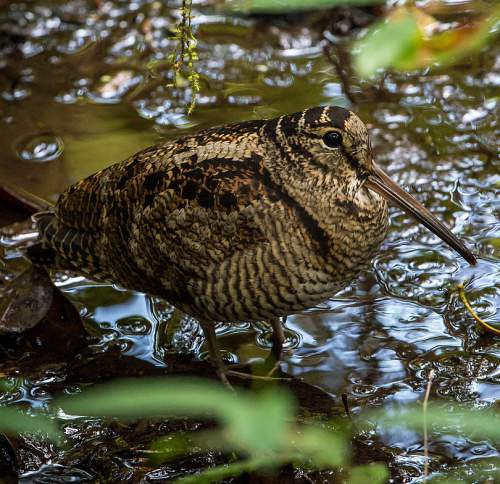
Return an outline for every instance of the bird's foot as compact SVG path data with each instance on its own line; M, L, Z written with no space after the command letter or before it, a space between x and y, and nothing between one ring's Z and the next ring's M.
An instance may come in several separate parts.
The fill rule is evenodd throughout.
M227 367L224 363L215 365L217 374L222 383L231 390L234 391L234 388L229 381L228 377L238 378L240 379L258 381L265 381L269 382L274 381L291 381L293 378L285 377L279 377L271 376L279 366L278 364L272 371L265 374L257 374L234 370L233 367L244 368L248 368L248 365L231 365L231 367Z
M267 373L267 376L270 377L280 368L280 364L281 362L282 361L278 360L274 362L274 363L270 369Z
M274 373L280 369L280 365L283 359L283 348L281 345L277 347L274 344L271 352L264 362L264 367L267 371L267 376L271 377Z
M226 375L250 380L267 381L290 381L293 379L289 377L273 377L269 375L258 375L247 373L231 370L227 369Z
M227 375L228 371L226 366L224 365L217 365L216 368L216 372L219 378L223 384L225 386L230 390L234 392L234 388L231 384L227 378Z

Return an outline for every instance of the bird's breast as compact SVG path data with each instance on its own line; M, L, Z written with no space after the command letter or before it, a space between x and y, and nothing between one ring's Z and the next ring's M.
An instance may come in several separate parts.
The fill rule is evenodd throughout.
M329 216L325 217L324 227L329 236L328 270L347 280L356 276L358 272L366 266L377 252L388 231L388 209L386 201L378 194L362 188L356 192L355 196L345 200L336 200Z

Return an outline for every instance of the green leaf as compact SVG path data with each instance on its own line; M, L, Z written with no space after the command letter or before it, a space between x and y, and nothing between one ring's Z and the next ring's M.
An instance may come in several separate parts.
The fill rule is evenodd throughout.
M265 458L255 458L228 464L217 466L203 471L194 475L181 478L175 481L176 484L207 484L224 479L225 478L238 476L245 472L249 472L268 467L269 468L276 467L282 463L274 458L267 457Z
M189 435L177 433L168 435L154 441L151 447L152 454L150 454L149 459L153 465L159 465L167 461L174 459L179 456L189 454L190 443L188 436Z
M431 408L427 408L427 422L428 428L438 432L441 428L445 431L450 432L450 428L458 432L493 440L500 439L500 413L493 410L469 410L461 412L450 412L443 408ZM405 426L419 430L423 430L423 413L421 408L416 407L407 411L388 414L383 412L373 414L379 425Z
M12 407L0 407L0 431L9 434L16 434L24 432L30 433L39 432L46 434L49 439L55 442L57 442L61 440L62 435L56 424L48 417L40 415L29 415Z
M434 52L431 61L439 64L443 66L449 65L457 62L464 57L479 50L493 37L498 35L500 27L500 6L496 6L487 17L476 23L471 26L467 24L438 34L434 36L429 40L428 45ZM441 48L443 43L445 48Z
M292 11L314 10L319 9L330 8L341 5L350 5L348 6L377 4L382 2L382 0L310 0L306 1L300 0L226 0L223 5L223 9L241 13L272 13L279 14L288 13Z
M348 482L350 484L364 484L369 482L371 484L382 484L388 481L389 473L386 465L381 463L370 463L372 464L363 465L351 468L350 476Z
M415 56L418 46L422 39L416 20L411 14L407 13L398 18L393 18L378 22L370 28L364 37L356 42L353 47L354 57L354 66L359 75L366 77L373 75L379 68L392 67L401 67Z
M240 399L239 406L235 407L236 411L229 416L228 423L229 438L233 444L242 449L257 455L263 452L277 451L285 445L288 434L289 422L294 418L294 408L290 397L288 393L269 390L252 398Z
M312 460L315 467L319 468L336 467L344 464L347 460L348 454L347 441L343 435L337 432L331 431L317 427L305 427L301 435L297 438L296 447L301 457Z
M92 415L125 418L136 418L152 416L171 416L214 417L226 425L226 434L233 447L256 454L266 451L276 450L282 447L288 431L288 421L293 420L294 408L291 398L287 392L267 391L257 395L242 393L234 394L220 384L199 379L159 379L127 380L93 388L79 395L63 398L57 402L65 412L80 415Z
M225 419L239 411L238 401L235 395L220 384L200 379L154 378L141 379L123 380L91 388L80 394L61 398L55 404L60 406L65 412L77 415L88 415L135 419L144 417L174 415L200 417L209 415Z

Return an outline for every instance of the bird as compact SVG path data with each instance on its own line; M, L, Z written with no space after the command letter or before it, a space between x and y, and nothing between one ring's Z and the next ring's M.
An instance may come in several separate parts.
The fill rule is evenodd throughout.
M72 271L98 281L110 281L123 287L163 298L182 311L198 320L203 330L211 359L221 380L227 383L227 375L240 374L225 365L217 349L215 327L218 322L229 323L267 321L273 328L273 353L280 361L284 340L282 318L314 306L331 297L355 279L379 250L389 228L388 205L393 204L403 209L434 233L472 264L476 262L474 255L458 238L414 198L400 187L376 164L367 127L353 111L337 106L320 106L266 120L253 120L211 128L173 140L161 141L68 187L60 196L54 207L35 216L39 237L26 251L34 266Z

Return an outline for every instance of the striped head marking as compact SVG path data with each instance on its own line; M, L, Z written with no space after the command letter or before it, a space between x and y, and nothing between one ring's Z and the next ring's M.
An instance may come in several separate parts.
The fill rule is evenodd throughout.
M366 173L371 171L372 163L372 156L368 132L366 127L356 114L343 108L334 106L310 108L298 113L283 116L269 122L266 132L273 137L281 154L285 156L290 164L294 165L301 164L305 170L319 168L336 173L362 179Z

